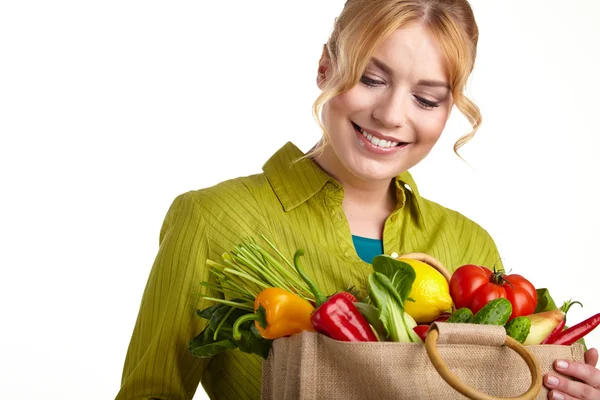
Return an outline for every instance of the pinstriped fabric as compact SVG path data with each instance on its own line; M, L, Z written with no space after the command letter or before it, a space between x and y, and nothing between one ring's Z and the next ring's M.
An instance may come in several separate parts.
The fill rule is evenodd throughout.
M303 266L325 293L332 293L353 285L364 293L371 266L360 258L355 251L349 226L342 209L343 188L310 160L292 163L304 154L291 143L287 143L263 166L263 173L226 181L212 187L186 193L177 197L168 211L160 232L160 247L149 277L126 358L121 387L116 400L167 399L191 399L200 381L211 399L260 399L261 358L232 350L209 359L194 358L187 354L187 344L204 328L205 322L195 315L194 310L208 306L198 295L200 281L212 279L204 263L207 258L218 260L224 252L230 250L243 239L266 234L290 260L297 248L304 248ZM487 232L466 217L421 197L411 175L406 172L396 178L398 206L385 223L383 241L385 253L425 252L437 258L451 270L467 263L501 266L497 249Z

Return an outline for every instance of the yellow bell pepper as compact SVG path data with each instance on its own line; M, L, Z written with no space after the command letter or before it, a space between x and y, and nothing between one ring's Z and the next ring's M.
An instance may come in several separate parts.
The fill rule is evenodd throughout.
M296 294L280 288L267 288L260 293L255 299L254 308L255 313L241 316L234 324L233 331L235 340L239 340L241 336L239 329L240 325L246 321L251 320L255 320L255 325L262 337L266 339L274 339L299 333L304 330L314 331L310 318L314 308L311 303Z

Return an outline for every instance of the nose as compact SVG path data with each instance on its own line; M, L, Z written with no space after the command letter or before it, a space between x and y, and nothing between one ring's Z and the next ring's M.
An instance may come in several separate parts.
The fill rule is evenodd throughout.
M380 100L375 107L372 114L374 119L378 120L383 125L387 128L400 128L406 125L408 114L408 109L409 105L407 102L409 96L402 90L396 90L394 91L390 91L387 96L382 96Z

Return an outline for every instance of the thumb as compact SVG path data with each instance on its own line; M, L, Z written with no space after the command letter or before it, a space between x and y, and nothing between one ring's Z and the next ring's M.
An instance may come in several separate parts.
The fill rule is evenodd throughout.
M584 353L584 359L586 364L590 365L595 367L597 363L598 359L598 353L597 349L593 348L590 349Z

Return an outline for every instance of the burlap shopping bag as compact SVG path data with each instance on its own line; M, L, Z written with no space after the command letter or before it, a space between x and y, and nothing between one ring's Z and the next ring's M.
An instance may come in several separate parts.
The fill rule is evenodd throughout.
M340 342L314 332L305 332L294 336L275 340L268 359L263 364L262 400L297 400L434 399L462 399L467 398L452 387L440 374L430 359L424 344L383 342L361 343ZM583 361L583 345L562 346L556 345L519 346L531 357L530 367L519 354L504 344L506 337L503 326L437 323L430 331L431 337L439 335L438 341L430 340L439 353L441 360L433 360L447 367L462 386L471 387L490 396L484 397L468 396L472 398L488 399L514 397L521 399L547 399L547 391L541 384L542 375L551 370L555 359ZM533 383L530 368L534 371L535 378ZM432 329L439 331L436 335L431 334ZM529 391L529 396L520 396Z

